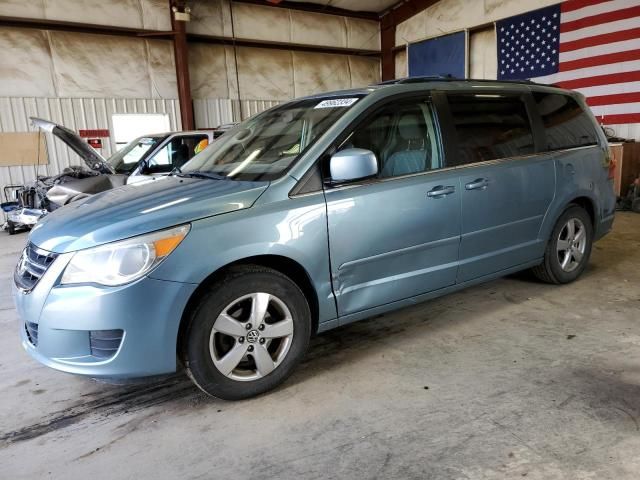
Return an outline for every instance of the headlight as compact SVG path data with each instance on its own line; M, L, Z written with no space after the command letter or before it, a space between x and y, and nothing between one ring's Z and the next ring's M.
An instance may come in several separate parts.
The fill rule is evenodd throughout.
M137 280L152 270L178 246L190 230L190 225L184 225L179 227L152 233L76 252L65 269L61 282L63 284L94 283L110 286L118 286Z

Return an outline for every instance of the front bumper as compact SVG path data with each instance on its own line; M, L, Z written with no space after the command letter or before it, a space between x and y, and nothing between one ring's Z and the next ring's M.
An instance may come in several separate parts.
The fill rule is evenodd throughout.
M95 377L112 377L119 378L138 377L168 373L176 371L176 347L178 330L182 314L189 298L197 286L190 284L152 279L147 277L128 285L118 287L76 286L59 286L59 279L70 258L69 253L59 256L32 291L26 294L13 287L13 294L21 325L22 345L29 354L38 361L50 367L67 372ZM107 358L92 354L90 331L123 330L122 339L115 352ZM37 328L37 342L33 337L33 328ZM24 322L29 322L28 330Z

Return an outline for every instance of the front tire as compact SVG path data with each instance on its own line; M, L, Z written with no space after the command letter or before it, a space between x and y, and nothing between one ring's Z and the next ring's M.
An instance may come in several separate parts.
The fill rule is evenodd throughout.
M212 396L227 400L237 400L252 397L273 389L285 381L302 359L308 347L311 334L311 314L306 298L298 286L289 278L277 271L259 266L239 266L231 269L204 294L188 320L181 344L180 355L188 375L201 390Z
M572 282L580 276L588 263L591 251L593 239L593 228L591 220L587 212L581 207L577 205L570 205L562 214L555 225L545 251L544 259L542 264L532 269L535 276L545 282L555 284L564 284Z

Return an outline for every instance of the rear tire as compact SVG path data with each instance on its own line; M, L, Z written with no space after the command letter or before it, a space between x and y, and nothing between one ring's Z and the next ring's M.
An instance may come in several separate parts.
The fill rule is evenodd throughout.
M14 235L16 232L16 230L14 222L10 221L7 221L7 231L9 235Z
M547 283L556 284L565 284L576 280L582 273L588 263L592 247L593 237L593 228L590 217L583 207L572 204L565 210L556 223L549 239L542 264L533 268L532 271L537 278Z
M180 356L188 375L199 388L209 395L226 400L237 400L252 397L270 390L284 382L300 362L307 350L311 334L311 314L306 298L298 286L289 278L277 271L259 266L239 266L231 269L205 292L188 320L184 333L181 337Z

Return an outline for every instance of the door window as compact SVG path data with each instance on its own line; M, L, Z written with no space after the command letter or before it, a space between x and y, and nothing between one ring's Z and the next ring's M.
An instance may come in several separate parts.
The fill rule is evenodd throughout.
M150 173L167 173L171 171L175 168L180 168L196 154L201 147L201 142L209 138L206 134L198 135L176 136L163 147L149 162L147 171Z
M545 128L547 150L555 150L580 147L598 144L593 122L590 117L578 104L573 98L567 95L538 92L534 92L533 96Z
M418 173L440 168L441 164L441 157L433 110L427 101L414 101L396 103L384 107L360 124L341 145L340 150L351 148L360 148L372 151L376 156L379 166L379 178L387 178Z
M447 95L457 136L457 154L452 166L468 164L502 158L506 158L530 154L535 151L532 131L525 104L519 96L511 96L472 94L462 94L458 95Z

